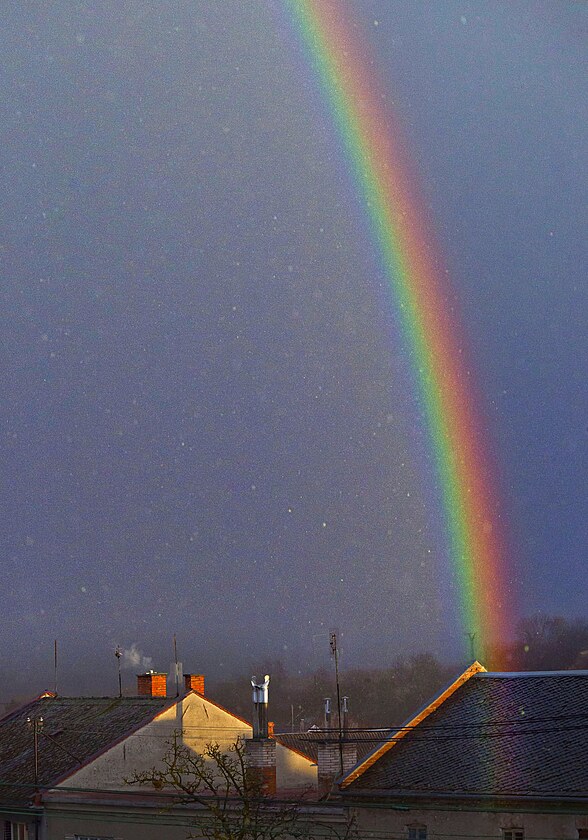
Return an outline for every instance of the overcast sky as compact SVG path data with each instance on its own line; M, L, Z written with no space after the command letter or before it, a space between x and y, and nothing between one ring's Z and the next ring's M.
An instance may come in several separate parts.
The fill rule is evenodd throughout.
M276 655L306 667L328 661L328 629L340 628L346 664L374 663L421 649L456 656L461 636L435 502L427 492L426 433L412 396L406 352L394 330L393 302L383 287L363 211L347 177L338 139L280 0L85 0L53 0L51 4L7 3L1 14L0 224L1 550L2 669L10 672L18 661L51 663L54 637L69 668L92 661L106 675L115 645L136 646L160 669L168 668L174 631L187 668L222 675L241 663ZM510 544L510 580L521 615L539 610L573 616L585 613L588 321L586 266L586 6L581 3L353 0L340 5L370 45L373 73L401 124L460 306L479 393L486 437L500 481L500 508Z

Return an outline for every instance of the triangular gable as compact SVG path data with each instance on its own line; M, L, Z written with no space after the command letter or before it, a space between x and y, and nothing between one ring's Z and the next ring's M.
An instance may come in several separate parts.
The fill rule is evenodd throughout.
M84 758L83 761L66 771L54 780L47 788L53 788L63 784L67 779L72 777L117 746L122 743L153 722L160 716L164 714L179 703L183 698L178 697L171 699L165 706L153 710L152 714L148 714L140 723L131 724L125 732L115 737L110 741L106 743L93 753ZM82 700L85 698L78 698Z
M357 779L370 767L407 735L411 731L442 705L449 697L475 674L486 672L485 668L476 660L470 667L406 724L398 730L353 768L340 782L340 788L344 789Z

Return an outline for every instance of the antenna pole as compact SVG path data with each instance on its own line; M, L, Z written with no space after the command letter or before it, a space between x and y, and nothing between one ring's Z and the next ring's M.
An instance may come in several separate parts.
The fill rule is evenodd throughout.
M175 677L176 693L176 697L180 696L179 695L179 672L178 665L177 646L176 635L174 632L173 639L174 654L175 664Z
M470 648L471 658L472 664L475 660L475 649L474 642L476 634L475 632L471 632L467 634L470 642Z
M341 708L341 701L339 677L338 658L337 636L335 632L330 633L330 644L331 652L334 657L336 681L338 718L338 738L339 746L340 768L341 776L344 772L343 753L342 709Z
M119 697L122 697L122 687L121 668L121 664L122 650L118 645L115 650L115 655L117 659L118 663L118 677L119 693Z
M57 638L54 641L54 693L57 694L57 683L58 661L58 649Z

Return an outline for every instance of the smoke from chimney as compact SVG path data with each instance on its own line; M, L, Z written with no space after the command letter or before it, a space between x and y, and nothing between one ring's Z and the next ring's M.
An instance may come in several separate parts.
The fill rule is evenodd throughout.
M149 656L144 655L135 641L129 648L122 649L121 667L125 669L148 671L153 670L153 658Z

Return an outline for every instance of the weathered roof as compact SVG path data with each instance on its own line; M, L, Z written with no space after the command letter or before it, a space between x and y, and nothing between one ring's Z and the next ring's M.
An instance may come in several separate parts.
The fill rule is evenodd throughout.
M312 730L307 732L297 733L275 733L274 738L281 744L303 754L316 763L318 759L318 747L320 743L331 742L338 743L339 735L337 730ZM355 743L357 747L357 759L361 759L370 752L390 735L390 729L353 729L343 733L343 743Z
M588 798L588 671L583 671L530 673L473 673L414 727L409 723L401 738L387 750L379 750L377 758L371 765L366 761L364 770L351 771L343 785L349 795L405 796L413 793L434 795L522 796L543 799Z
M151 720L162 710L176 701L169 698L135 697L111 698L72 698L56 696L48 693L12 712L0 720L0 807L15 807L27 804L34 794L34 759L33 734L26 719L44 718L38 746L38 779L40 787L50 786L97 754Z

